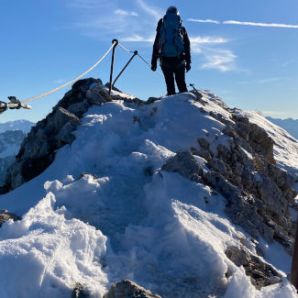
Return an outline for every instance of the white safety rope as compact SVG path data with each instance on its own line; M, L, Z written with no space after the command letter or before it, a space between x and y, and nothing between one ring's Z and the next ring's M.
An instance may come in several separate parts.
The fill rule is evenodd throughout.
M80 79L90 72L102 62L111 51L113 48L115 44L115 41L110 48L108 50L103 56L99 58L97 62L81 74L75 78L70 81L67 82L62 85L55 88L51 90L32 97L26 99L21 101L22 104L26 104L35 100L38 99L42 98L59 91L64 88L72 84Z

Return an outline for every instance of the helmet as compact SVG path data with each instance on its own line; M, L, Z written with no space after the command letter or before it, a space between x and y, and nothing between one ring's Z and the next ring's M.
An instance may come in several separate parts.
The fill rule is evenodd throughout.
M174 14L179 15L179 13L177 7L173 6L171 6L167 9L166 14Z

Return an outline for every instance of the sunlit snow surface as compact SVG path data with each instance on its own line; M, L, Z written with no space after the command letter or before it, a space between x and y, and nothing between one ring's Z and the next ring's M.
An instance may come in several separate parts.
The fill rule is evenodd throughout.
M161 166L178 151L196 147L198 137L207 137L211 143L226 142L226 138L222 134L223 124L209 115L206 111L214 111L229 120L231 116L228 112L206 96L207 106L194 101L190 93L165 98L151 105L136 108L128 107L122 100L89 109L76 133L76 139L72 144L59 150L53 163L43 174L8 194L0 198L0 209L6 209L23 215L23 221L5 223L0 230L0 297L68 297L77 281L88 288L93 297L101 297L115 281L128 278L164 297L201 297L250 298L273 297L278 298L297 297L294 290L287 281L258 291L253 287L244 270L233 265L224 252L228 245L239 245L247 236L240 228L233 225L224 213L224 199L219 195L215 195L208 186L192 182L177 174L161 171ZM267 253L266 260L287 273L290 265L290 258L278 244L269 245L264 242L264 249ZM295 151L290 159L286 148L277 151L280 162L295 170L298 157ZM281 144L287 136L276 130L273 135ZM286 143L297 149L296 141L288 139ZM250 251L255 252L253 244Z

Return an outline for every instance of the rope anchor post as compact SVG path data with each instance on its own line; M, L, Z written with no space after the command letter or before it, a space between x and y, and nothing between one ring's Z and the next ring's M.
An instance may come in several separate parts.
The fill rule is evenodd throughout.
M112 42L113 46L112 51L112 55L110 71L109 89L109 95L111 95L112 85L113 76L114 66L115 56L115 52L116 48L119 43L120 42L116 39L113 39Z
M133 54L129 60L122 69L113 82L111 87L113 88L115 84L120 77L132 61L138 54L138 51L134 51Z
M32 107L22 102L14 96L8 96L8 98L9 102L6 102L0 101L0 113L4 112L8 109L21 109L21 108L30 110L31 108Z

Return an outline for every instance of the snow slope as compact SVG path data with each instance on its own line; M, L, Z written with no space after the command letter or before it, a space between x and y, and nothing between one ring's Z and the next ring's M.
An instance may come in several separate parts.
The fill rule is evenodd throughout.
M59 150L53 163L44 173L13 191L0 197L0 207L24 216L19 222L7 222L0 228L0 297L67 297L78 281L88 289L92 297L102 297L113 282L128 278L164 297L201 297L250 298L273 297L278 298L297 297L293 288L286 279L285 274L289 271L290 258L280 245L263 243L267 250L266 261L273 263L284 277L283 282L256 290L242 268L237 267L226 257L225 250L230 245L239 246L244 241L249 242L249 236L230 222L224 212L224 198L215 194L208 186L188 180L178 174L162 171L161 166L178 151L197 146L197 138L207 136L211 143L227 142L222 133L223 124L206 113L211 111L221 114L227 121L231 121L231 115L206 93L203 99L207 102L203 107L190 92L180 95L167 97L150 105L133 107L120 100L90 108L77 131L75 141ZM279 149L279 143L286 141L297 151L297 144L266 122L266 128L275 138L279 163L293 170L298 166L296 151L290 153L285 149ZM258 122L266 121L251 113L250 118ZM256 250L252 242L249 249L256 254ZM205 159L199 159L200 164L204 165Z

